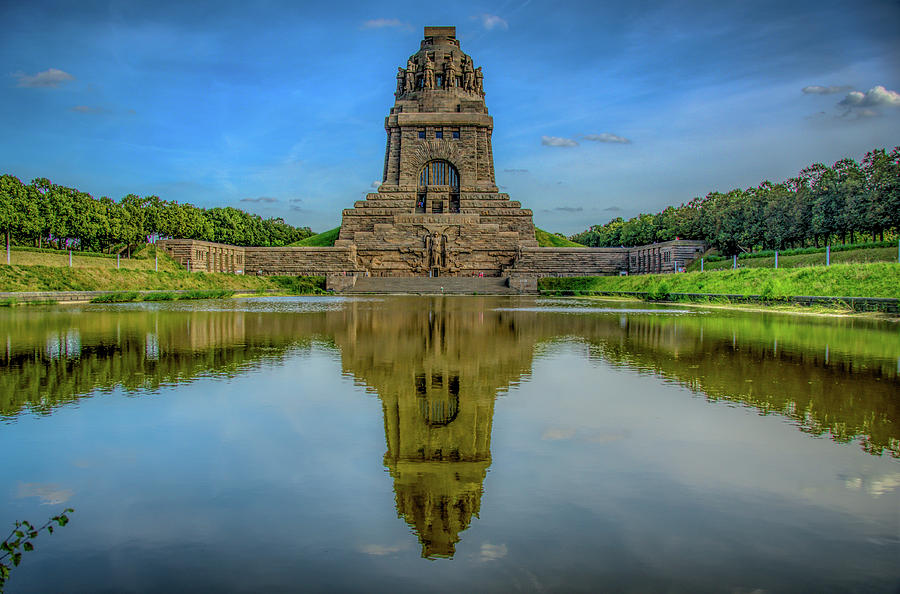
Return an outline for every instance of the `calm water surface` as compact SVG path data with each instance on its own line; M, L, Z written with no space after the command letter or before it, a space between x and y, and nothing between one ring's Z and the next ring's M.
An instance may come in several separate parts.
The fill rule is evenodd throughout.
M270 298L180 303L21 308L0 311L0 529L20 519L42 522L68 505L76 510L68 527L40 538L11 575L8 592L393 590L397 591L667 591L672 592L897 591L900 571L900 324L867 320L734 313L557 299L464 297Z

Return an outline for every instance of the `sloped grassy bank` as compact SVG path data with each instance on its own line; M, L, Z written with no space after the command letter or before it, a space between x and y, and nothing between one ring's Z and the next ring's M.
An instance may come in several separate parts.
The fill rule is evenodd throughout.
M810 267L787 269L744 268L735 270L692 272L677 274L589 277L545 278L539 280L539 289L546 294L591 295L606 292L642 292L652 299L664 299L674 293L696 293L716 295L727 294L749 296L755 295L774 300L797 296L888 298L900 298L900 263L857 263L853 264L837 264L827 267Z
M253 276L212 273L189 273L185 271L165 271L88 268L72 268L52 266L15 266L0 265L0 292L51 291L124 291L171 290L222 291L233 293L249 293L275 290L295 294L313 294L324 293L325 277Z

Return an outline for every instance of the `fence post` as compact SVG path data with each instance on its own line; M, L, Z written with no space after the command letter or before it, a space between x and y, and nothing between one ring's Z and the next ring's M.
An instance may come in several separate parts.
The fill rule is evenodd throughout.
M826 248L826 266L830 266L830 245L827 245Z
M120 253L117 252L117 267L116 265L117 270L120 269Z
M737 254L733 255L733 269L736 269L737 267L736 261L737 259Z
M158 250L155 243L154 244L155 264L155 271L158 272Z
M779 251L775 250L775 269L779 268L778 267L778 252Z
M701 258L701 272L705 271L704 270L704 258Z
M7 231L6 238L6 247L7 265L11 265L10 249L10 245L9 234Z
M70 248L69 251L69 255L68 253L69 259L69 266L71 269L72 265L72 252Z

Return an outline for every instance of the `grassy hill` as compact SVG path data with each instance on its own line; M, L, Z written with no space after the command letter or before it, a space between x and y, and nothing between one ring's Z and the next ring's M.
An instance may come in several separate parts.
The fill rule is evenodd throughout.
M340 230L340 226L335 228L293 243L289 246L312 247L326 247L333 246L338 237Z
M586 247L581 244L569 240L565 238L538 228L535 228L535 237L540 247Z

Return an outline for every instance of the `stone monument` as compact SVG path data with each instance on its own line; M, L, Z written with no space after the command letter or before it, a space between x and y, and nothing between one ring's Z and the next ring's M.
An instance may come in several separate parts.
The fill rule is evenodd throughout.
M343 221L336 247L356 247L357 265L373 276L499 276L514 263L522 247L536 247L532 212L498 191L495 181L491 141L493 122L484 103L482 68L460 49L455 27L426 27L419 51L410 57L405 68L398 68L396 100L385 120L387 140L382 183L377 191L343 212Z

